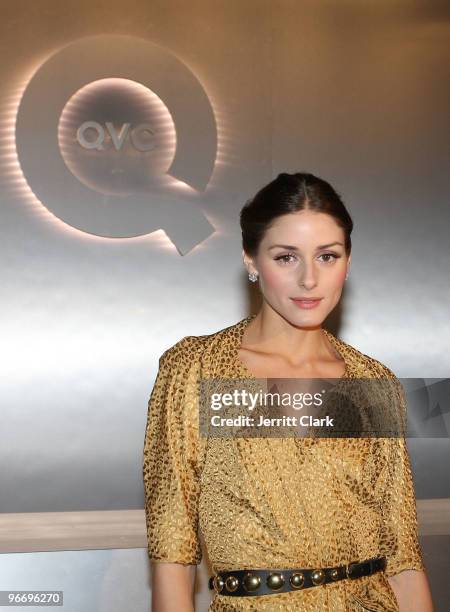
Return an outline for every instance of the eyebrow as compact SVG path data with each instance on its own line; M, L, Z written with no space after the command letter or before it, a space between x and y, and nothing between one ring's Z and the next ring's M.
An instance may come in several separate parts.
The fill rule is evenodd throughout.
M298 248L292 245L275 244L275 245L270 246L268 250L270 250L278 247L290 250L295 250L297 252ZM327 244L318 246L317 248L320 249L328 248L335 245L339 245L344 246L343 243L337 241L332 243Z

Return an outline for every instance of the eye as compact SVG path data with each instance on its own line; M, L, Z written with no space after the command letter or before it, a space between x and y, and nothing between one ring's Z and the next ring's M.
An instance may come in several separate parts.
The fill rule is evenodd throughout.
M289 258L295 258L295 255L292 253L287 253L289 254L280 255L276 257L275 258L276 261L280 261L283 264L289 263L290 262Z
M325 253L320 256L321 257L328 258L332 258L332 260L331 259L327 259L326 258L325 263L329 263L333 260L333 261L338 259L341 256L333 253Z

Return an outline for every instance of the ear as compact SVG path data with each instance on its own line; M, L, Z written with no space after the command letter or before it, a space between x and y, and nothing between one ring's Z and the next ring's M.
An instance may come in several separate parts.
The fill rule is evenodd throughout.
M242 251L242 255L244 264L248 269L250 264L252 264L251 258L247 255L244 249Z
M243 261L249 273L250 272L257 272L252 259L245 251L246 250L242 250Z

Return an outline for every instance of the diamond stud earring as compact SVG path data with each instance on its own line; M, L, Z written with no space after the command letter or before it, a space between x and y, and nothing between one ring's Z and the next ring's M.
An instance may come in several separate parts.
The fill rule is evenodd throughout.
M249 272L248 277L251 282L256 282L258 279L258 274L253 272Z

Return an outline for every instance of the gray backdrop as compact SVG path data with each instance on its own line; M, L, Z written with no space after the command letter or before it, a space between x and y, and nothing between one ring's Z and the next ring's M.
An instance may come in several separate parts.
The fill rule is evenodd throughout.
M182 2L176 0L112 2L24 0L2 4L1 36L0 163L2 278L2 414L0 491L0 511L6 513L143 508L141 457L148 402L161 352L185 335L210 333L238 321L257 305L257 297L250 295L242 263L238 214L245 200L280 172L310 171L330 181L342 195L355 222L352 265L343 301L329 321L332 331L363 352L382 361L402 377L449 377L449 305L448 106L449 11L447 3L436 0L362 3L355 0L233 0ZM55 216L35 194L47 185L68 215L78 203L69 199L73 174L46 175L51 144L41 126L46 114L39 106L20 128L20 150L16 151L15 128L19 103L33 75L54 53L82 38L101 35L126 35L158 46L190 74L184 82L171 68L158 73L157 89L169 92L177 106L178 138L184 129L187 156L177 169L180 177L188 166L197 186L178 190L156 177L145 194L145 219L156 219L155 231L132 237L108 237L108 209L99 222L104 235L77 228ZM408 440L418 498L450 498L450 482L444 468L449 456L449 440ZM92 64L86 56L46 85L49 103L72 78L82 81ZM186 92L188 79L200 86L215 120L204 129L205 108ZM28 154L40 174L42 186L33 184L20 165ZM139 228L141 209L130 207L122 221ZM156 66L149 66L147 87L151 85ZM209 171L205 149L214 153ZM137 596L133 609L146 609ZM90 222L88 209L83 212L86 228Z

